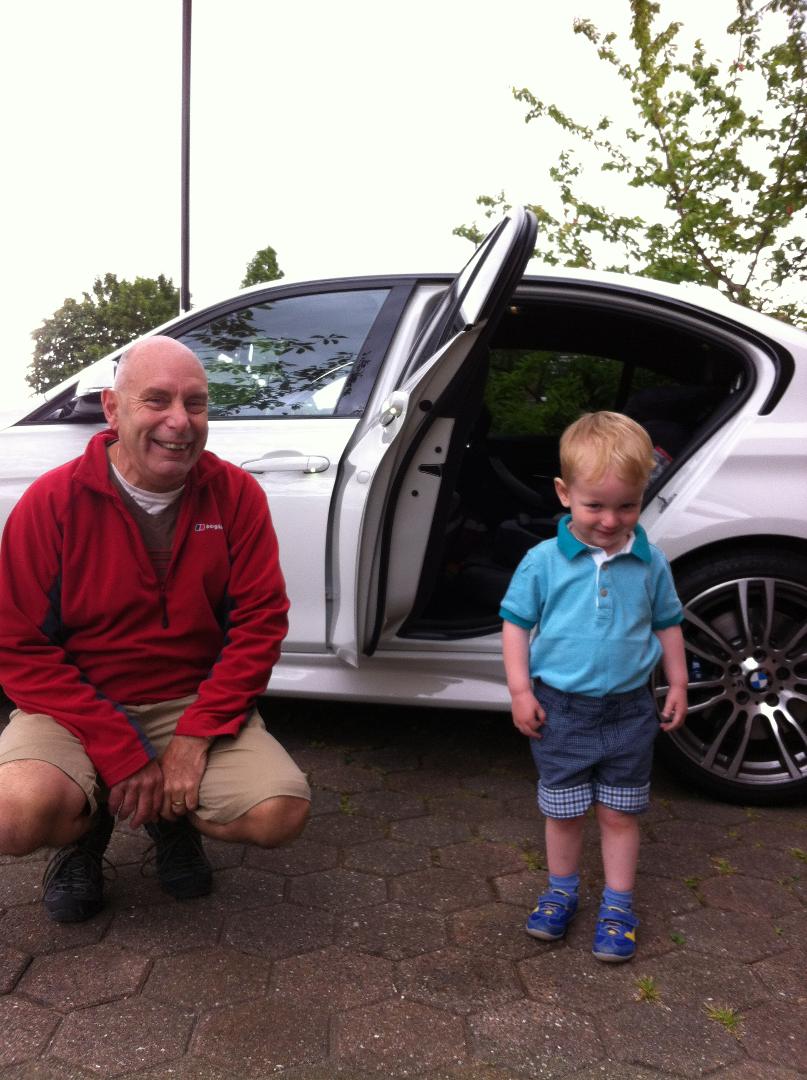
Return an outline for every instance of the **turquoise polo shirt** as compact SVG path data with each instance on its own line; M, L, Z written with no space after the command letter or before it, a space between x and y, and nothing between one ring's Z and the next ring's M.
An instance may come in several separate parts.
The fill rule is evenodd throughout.
M602 552L579 541L569 529L570 514L559 522L557 536L532 548L517 567L501 606L500 617L528 631L537 630L530 647L530 675L560 690L596 697L633 690L647 682L663 651L654 632L683 622L683 609L676 593L669 564L661 551L649 543L643 527L636 525L630 550L614 554L598 564L594 555Z

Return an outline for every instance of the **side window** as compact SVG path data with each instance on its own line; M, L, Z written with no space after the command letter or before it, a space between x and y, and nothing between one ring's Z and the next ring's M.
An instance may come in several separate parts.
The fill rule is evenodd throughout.
M624 364L612 359L576 353L523 349L494 349L491 353L490 373L486 389L485 401L491 417L491 433L498 435L559 437L563 430L583 412L615 408Z
M332 416L369 332L387 296L388 289L367 289L293 296L255 304L224 314L183 334L180 340L194 351L205 366L209 380L211 418L322 416Z

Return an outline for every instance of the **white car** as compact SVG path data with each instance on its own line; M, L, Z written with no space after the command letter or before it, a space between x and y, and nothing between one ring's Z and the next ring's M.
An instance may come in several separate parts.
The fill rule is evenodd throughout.
M734 305L713 290L561 268L523 277L534 244L535 223L528 211L514 211L492 232L459 276L385 276L254 287L212 306L185 314L158 329L187 343L208 368L211 391L210 450L254 473L269 495L292 605L289 634L269 694L483 709L507 709L497 609L511 572L526 549L556 531L557 435L581 412L605 407L627 412L646 426L658 448L658 473L647 493L641 523L670 559L686 610L685 632L691 676L689 717L684 728L659 743L686 777L719 796L751 803L802 798L807 789L807 333ZM99 390L111 382L117 353L49 392L32 411L0 432L0 523L27 485L43 471L79 454L101 422Z

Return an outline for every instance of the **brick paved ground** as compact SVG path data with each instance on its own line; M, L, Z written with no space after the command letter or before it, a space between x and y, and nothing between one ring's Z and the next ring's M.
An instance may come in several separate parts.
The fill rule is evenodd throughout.
M89 1076L189 1080L318 1080L410 1077L420 1080L508 1080L514 1076L612 1080L707 1076L735 1080L793 1080L807 1075L807 828L805 808L751 810L702 800L657 769L655 806L646 818L637 905L642 919L639 956L631 965L602 966L588 952L601 877L591 832L584 868L583 907L566 942L548 946L523 934L524 917L544 882L544 855L526 746L504 717L408 710L274 704L272 727L309 773L315 792L314 816L302 840L274 853L209 844L216 869L216 892L204 900L176 903L139 872L146 839L121 827L109 850L117 871L102 915L77 927L48 922L37 900L47 852L0 865L0 1079L65 1080Z

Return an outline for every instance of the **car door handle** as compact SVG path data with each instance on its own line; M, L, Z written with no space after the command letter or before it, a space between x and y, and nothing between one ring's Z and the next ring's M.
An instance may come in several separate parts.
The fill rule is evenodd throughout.
M260 474L278 472L295 472L308 474L321 473L327 470L330 465L330 460L326 457L318 455L299 453L281 452L269 452L261 458L252 459L242 463L241 467L252 474Z

